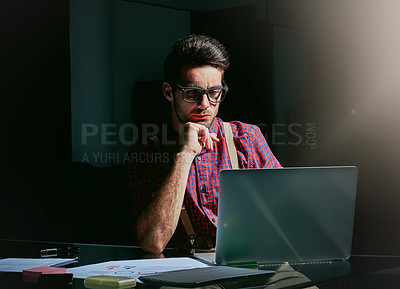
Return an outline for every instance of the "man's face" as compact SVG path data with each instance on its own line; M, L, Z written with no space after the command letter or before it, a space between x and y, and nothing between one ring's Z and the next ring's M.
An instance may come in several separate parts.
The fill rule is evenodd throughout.
M182 91L175 89L172 100L172 122L174 127L178 132L179 124L190 122L198 123L210 128L212 123L218 112L219 107L219 103L214 103L210 102L206 94L201 97L198 102L192 103L185 102L182 97ZM181 74L181 79L178 84L184 87L196 87L205 89L222 86L222 71L219 69L209 65L203 66L183 66Z

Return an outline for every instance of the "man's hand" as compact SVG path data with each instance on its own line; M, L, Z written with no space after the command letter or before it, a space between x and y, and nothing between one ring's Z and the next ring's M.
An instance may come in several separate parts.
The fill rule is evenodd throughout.
M193 156L193 157L201 153L202 149L205 148L208 150L213 150L213 142L218 142L219 140L215 133L210 133L208 128L203 125L190 122L185 124L183 134L183 140L184 140L181 152L186 152Z

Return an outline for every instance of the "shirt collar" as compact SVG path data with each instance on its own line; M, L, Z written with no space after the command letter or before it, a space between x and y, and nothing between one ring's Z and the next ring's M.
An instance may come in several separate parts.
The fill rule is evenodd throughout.
M218 124L219 118L215 117L212 123L209 131L211 132L209 133L214 133L218 135Z

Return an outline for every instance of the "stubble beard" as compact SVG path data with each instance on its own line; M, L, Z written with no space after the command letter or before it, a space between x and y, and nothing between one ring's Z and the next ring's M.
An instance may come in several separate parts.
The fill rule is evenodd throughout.
M183 113L182 117L179 115L181 111L177 104L177 103L174 99L174 102L173 102L175 114L179 122L183 125L187 123L188 122L192 122L194 121L190 121L188 117L184 114ZM208 122L198 121L200 122L193 122L195 123L203 125L209 129L210 129L213 122L216 116L216 115L217 114L213 115L211 120ZM199 112L201 112L200 110Z

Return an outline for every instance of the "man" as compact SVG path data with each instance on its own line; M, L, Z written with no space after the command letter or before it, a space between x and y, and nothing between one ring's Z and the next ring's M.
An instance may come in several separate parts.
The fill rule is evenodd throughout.
M174 140L173 145L166 144L166 136L161 136L145 144L134 146L130 152L131 158L127 168L128 188L132 197L132 207L133 233L144 250L153 253L161 253L166 246L177 247L188 242L189 238L187 230L180 220L182 206L185 207L194 231L195 240L215 241L217 218L217 206L219 187L219 174L221 170L231 168L223 124L222 120L216 117L220 103L225 97L228 89L224 81L224 71L229 67L229 57L224 47L216 40L206 36L191 35L176 42L164 63L164 73L165 81L162 86L162 92L171 105L171 116L167 139ZM258 127L237 121L230 122L240 168L280 167L280 165L272 153Z

